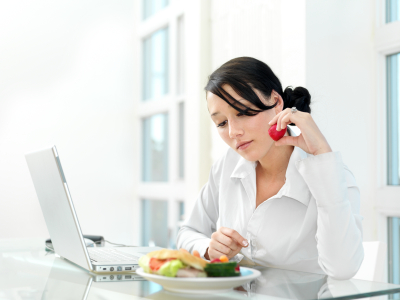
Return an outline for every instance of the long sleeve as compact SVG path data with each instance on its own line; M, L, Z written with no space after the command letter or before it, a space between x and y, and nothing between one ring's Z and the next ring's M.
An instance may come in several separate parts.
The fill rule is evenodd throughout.
M218 187L213 169L210 172L209 180L201 190L191 213L178 232L177 241L177 245L178 249L183 248L191 252L196 249L203 258L206 251L209 246L209 241L210 243L212 233L216 231L216 225L218 218Z
M296 163L296 167L306 182L312 195L316 199L318 216L317 217L317 231L316 235L318 254L319 255L318 262L323 271L328 275L336 279L348 279L354 276L357 272L364 258L364 252L362 242L362 221L363 217L360 214L360 194L353 175L343 164L340 152L331 152L315 156L311 156Z

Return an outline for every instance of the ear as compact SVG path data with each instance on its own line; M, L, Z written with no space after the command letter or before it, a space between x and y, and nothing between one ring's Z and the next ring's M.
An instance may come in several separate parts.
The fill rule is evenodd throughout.
M280 113L283 109L284 103L283 98L274 90L272 90L271 95L271 99L273 104L274 103L278 102L276 106L274 108L276 114Z

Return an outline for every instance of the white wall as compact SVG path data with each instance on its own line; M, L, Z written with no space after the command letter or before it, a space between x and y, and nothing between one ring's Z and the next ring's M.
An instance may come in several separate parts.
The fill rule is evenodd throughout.
M133 209L134 180L135 174L134 155L137 145L132 124L134 79L133 74L133 3L127 0L113 1L42 1L2 1L0 5L0 219L0 238L41 237L46 238L48 234L25 160L24 153L55 144L58 149L83 232L89 234L100 234L112 241L126 243L136 242L133 232L133 219L138 213Z
M361 212L363 216L364 240L377 240L376 225L374 210L374 198L376 186L375 178L377 160L375 156L378 146L376 142L376 113L377 101L376 96L375 56L374 51L375 1L356 0L352 1L325 0L327 1L308 0L306 15L306 85L313 97L312 114L334 151L340 151L345 164L352 170L361 192Z
M84 233L101 234L113 242L138 243L138 231L134 229L135 220L140 213L134 200L136 193L134 183L138 181L137 151L141 144L137 139L138 125L134 120L136 115L134 100L140 77L134 58L138 49L134 36L134 4L129 1L71 1L67 3L19 0L0 3L0 238L48 236L47 231L24 158L24 153L52 144L57 145L81 225ZM246 0L211 0L210 27L211 48L202 59L208 64L207 57L211 55L211 69L214 70L229 59L240 56L253 56L268 63L281 80L283 86L306 86L313 96L313 115L334 150L340 150L346 163L354 173L361 190L365 240L377 239L373 205L376 184L374 174L376 170L374 126L376 101L375 96L373 39L374 31L374 1L302 0L252 0L252 6ZM222 155L227 147L216 133L215 126L211 126L213 161Z
M312 114L334 151L341 151L345 163L353 172L361 191L361 213L365 218L363 222L365 241L377 239L374 205L374 197L376 190L375 174L376 168L375 110L376 106L374 72L375 65L374 46L375 2L371 0L342 1L334 0L319 1L315 0L299 1L287 0L283 1L275 0L264 1L260 0L247 1L241 0L213 0L211 16L212 30L212 69L214 70L226 61L239 56L251 56L266 62L281 80L283 88L289 85L306 87L312 95ZM213 139L212 156L214 161L222 155L227 147L216 132L215 126L211 126Z
M305 80L305 42L305 0L254 0L250 2L245 0L212 0L211 13L212 70L215 70L224 63L236 57L247 56L256 58L268 64L281 81L283 88L287 86L304 86ZM217 133L214 123L211 127L212 143L212 157L214 161L224 154L228 146L222 140Z

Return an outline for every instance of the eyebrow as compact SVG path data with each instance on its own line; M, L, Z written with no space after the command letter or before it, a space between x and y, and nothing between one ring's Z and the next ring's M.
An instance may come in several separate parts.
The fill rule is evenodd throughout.
M214 112L216 113L211 114L211 117L216 115L220 113L218 112Z

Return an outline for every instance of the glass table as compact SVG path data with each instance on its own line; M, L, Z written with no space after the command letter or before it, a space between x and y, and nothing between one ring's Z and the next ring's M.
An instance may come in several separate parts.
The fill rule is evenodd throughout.
M19 239L17 240L0 240L0 299L97 299L101 300L112 299L214 299L222 300L229 299L346 299L364 298L391 294L400 292L400 285L351 279L343 281L335 280L324 275L262 267L258 269L263 273L258 279L243 286L238 287L228 293L196 296L172 293L163 290L161 286L145 280L134 273L126 273L110 277L110 275L98 275L89 272L63 259L56 257L54 253L45 251L43 239Z

